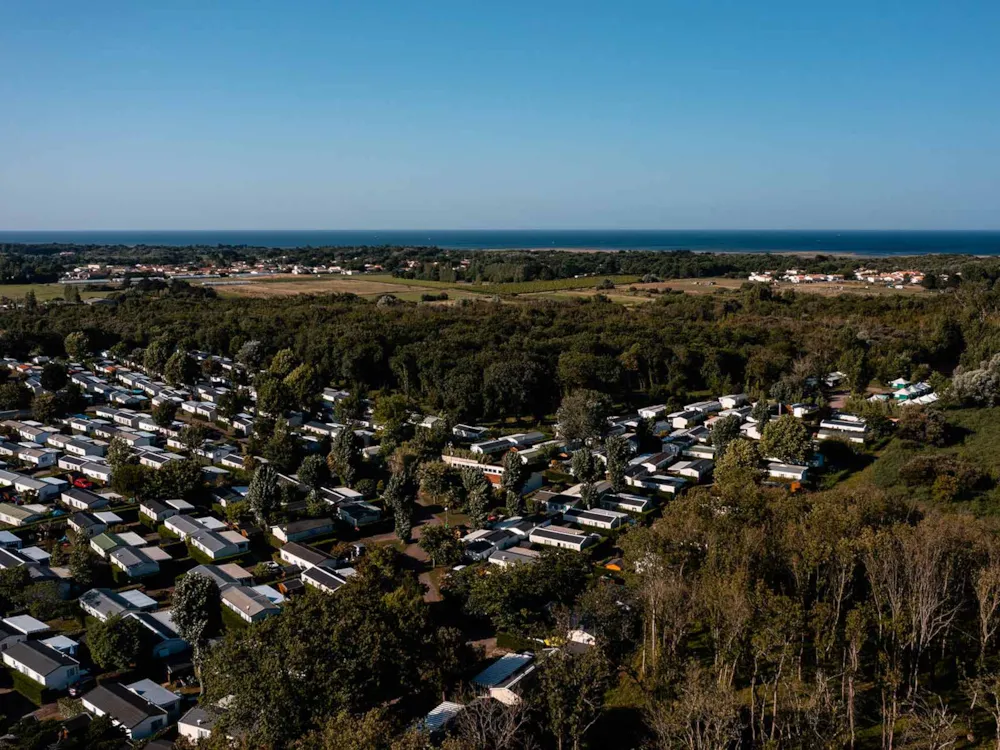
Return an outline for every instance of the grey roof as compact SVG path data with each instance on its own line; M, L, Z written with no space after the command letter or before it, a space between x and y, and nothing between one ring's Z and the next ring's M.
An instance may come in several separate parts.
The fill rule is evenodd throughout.
M49 674L62 667L79 665L78 661L50 647L35 641L24 641L12 645L4 652L14 660L26 666L33 671L44 676Z
M4 548L0 548L0 569L18 567L29 562L29 558L14 550Z
M314 582L328 588L335 590L342 586L346 583L346 579L332 571L317 566L303 572L301 576L303 581Z
M129 547L121 547L110 552L111 556L123 564L126 568L155 562L139 548Z
M237 585L227 588L222 594L223 599L236 608L252 617L263 612L270 611L276 612L280 609L262 594L247 586Z
M111 616L121 614L130 609L129 603L119 595L110 589L101 589L95 588L86 592L80 596L80 602L97 611L106 616Z
M215 532L207 530L203 530L190 535L189 540L195 540L208 549L215 553L231 548L234 546L219 534Z
M313 564L318 565L330 559L329 556L320 551L308 546L294 542L290 542L283 545L282 550L288 553Z
M154 614L146 612L129 612L128 616L134 618L150 631L156 635L162 640L168 640L176 638L178 636L164 625Z
M162 707L169 706L180 701L181 696L163 687L159 684L147 678L145 678L125 686L128 690L142 697L150 703Z
M333 521L328 518L322 518L320 519L308 519L291 522L286 524L282 524L278 526L286 535L291 535L321 528L333 528Z
M62 491L62 495L71 498L75 501L82 503L89 508L98 508L108 505L108 499L97 494L84 489L72 487Z
M71 521L79 527L84 529L102 526L107 527L104 523L88 513L81 511L79 511L71 515Z
M207 730L211 730L214 726L217 720L217 715L199 706L194 706L186 713L181 718L178 723L198 727Z
M494 687L502 684L534 661L534 654L526 653L511 653L503 656L473 678L472 683L481 687Z
M129 729L135 727L150 717L161 716L166 716L166 711L158 706L152 704L129 690L119 683L104 683L83 696L83 700L95 706Z
M186 575L197 574L201 575L214 581L220 589L226 586L236 584L237 580L219 567L214 565L198 565L187 572Z

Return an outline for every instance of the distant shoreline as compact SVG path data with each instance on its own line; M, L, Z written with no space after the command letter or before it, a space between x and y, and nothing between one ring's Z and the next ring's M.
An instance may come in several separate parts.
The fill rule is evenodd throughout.
M861 231L737 230L433 230L314 230L82 231L0 231L0 243L33 245L187 247L295 250L399 246L473 252L482 251L563 252L675 252L852 257L904 257L942 254L981 257L1000 256L1000 230Z

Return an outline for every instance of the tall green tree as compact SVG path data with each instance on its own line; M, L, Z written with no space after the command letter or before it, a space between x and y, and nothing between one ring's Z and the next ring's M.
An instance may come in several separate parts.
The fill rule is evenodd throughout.
M711 431L711 436L712 444L715 448L715 456L716 460L722 457L725 453L729 445L741 435L740 428L742 421L739 416L734 414L718 418L713 424Z
M588 448L584 447L574 452L572 459L572 468L575 478L582 484L580 497L585 508L592 508L597 500L595 483L600 480L603 473L600 459Z
M313 491L317 490L329 481L329 471L326 463L321 456L313 454L304 458L299 466L298 473L298 479Z
M87 645L94 662L104 669L123 671L128 669L139 660L142 652L144 627L135 619L127 616L113 615L103 622L96 622L87 629Z
M193 647L195 668L200 672L205 650L209 640L219 634L222 624L220 591L214 580L198 573L188 573L177 582L172 599L172 619L179 635Z
M800 420L791 415L786 414L767 424L762 433L760 443L761 453L767 458L775 458L780 461L795 464L801 464L806 461L812 450L810 435Z
M168 383L174 386L190 385L196 382L200 373L196 362L185 350L179 349L168 358L163 367L163 376Z
M91 354L89 338L86 333L78 330L67 335L64 340L64 347L70 360L81 361L86 360Z
M349 426L342 429L333 440L330 452L327 457L327 464L331 473L337 475L346 486L353 487L358 475L361 464L361 447L360 440Z
M510 450L503 458L502 465L504 470L501 480L501 490L504 495L507 513L512 516L519 515L523 510L524 505L521 492L527 477L524 463L519 453Z
M266 529L272 516L278 509L280 502L280 494L276 472L270 465L264 464L257 468L250 482L246 498L250 510L257 522L262 528Z
M604 704L604 694L613 684L613 669L599 648L590 648L580 655L560 650L545 660L541 670L540 680L546 725L555 738L558 750L569 747L579 750L588 731L601 716Z
M474 529L480 529L486 525L492 501L492 489L482 472L470 467L462 469L462 478L463 488L466 499L466 508L469 516L470 526Z
M607 469L608 477L611 482L613 491L617 493L622 492L626 489L625 473L631 453L628 443L624 437L616 435L607 438L605 442L605 449L607 460Z
M611 408L611 402L607 395L593 390L581 389L572 392L564 397L557 413L560 435L569 442L584 441L600 437L606 427L606 420Z

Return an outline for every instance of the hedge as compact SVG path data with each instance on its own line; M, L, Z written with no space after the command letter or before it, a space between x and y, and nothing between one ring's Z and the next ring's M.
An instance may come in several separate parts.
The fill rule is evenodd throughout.
M502 631L497 633L497 647L507 649L513 651L536 651L543 648L543 644L531 639L525 638L512 633Z
M56 697L56 692L46 688L18 671L10 670L13 688L20 694L37 706L54 701Z

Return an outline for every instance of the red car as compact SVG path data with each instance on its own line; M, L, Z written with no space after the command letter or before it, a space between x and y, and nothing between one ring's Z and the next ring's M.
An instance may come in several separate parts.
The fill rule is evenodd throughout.
M81 477L74 480L72 485L77 488L84 489L89 489L93 487L93 483L89 480Z

